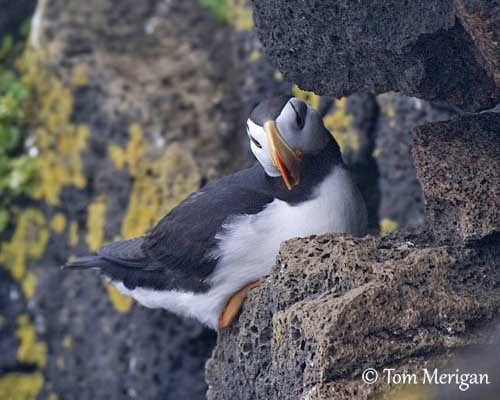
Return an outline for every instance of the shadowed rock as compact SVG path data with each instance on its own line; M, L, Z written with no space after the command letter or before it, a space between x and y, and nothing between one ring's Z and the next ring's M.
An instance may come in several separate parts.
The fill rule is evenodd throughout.
M286 78L296 83L302 88L323 95L338 97L361 91L381 93L393 90L428 100L443 100L466 110L487 109L500 101L498 77L498 40L498 6L481 6L469 1L458 1L457 12L451 0L440 1L406 2L391 0L354 2L346 0L304 2L296 0L254 0L255 19L259 34L267 53Z
M418 178L422 185L426 202L426 213L436 241L452 241L457 240L466 241L482 239L487 236L500 233L500 113L483 113L478 115L468 116L449 121L427 124L416 128L413 149Z

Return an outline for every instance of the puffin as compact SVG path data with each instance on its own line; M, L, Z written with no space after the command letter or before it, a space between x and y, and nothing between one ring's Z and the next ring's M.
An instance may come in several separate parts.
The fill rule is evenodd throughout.
M303 101L292 96L274 96L259 103L251 113L247 121L246 128L251 150L258 162L253 166L207 184L198 191L190 195L161 219L155 226L142 236L106 244L94 254L74 259L64 266L66 270L96 269L121 292L149 308L162 308L182 316L194 318L211 328L218 330L226 328L237 315L249 290L259 284L265 276L271 273L281 243L288 239L336 232L357 236L367 235L367 212L363 198L344 162L338 145L331 133L323 124L322 115Z

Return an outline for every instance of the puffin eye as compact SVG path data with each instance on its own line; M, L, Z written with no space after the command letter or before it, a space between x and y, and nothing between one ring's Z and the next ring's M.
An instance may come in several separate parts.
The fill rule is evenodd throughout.
M262 149L262 146L261 145L254 137L250 136L250 139L253 144L260 149Z
M301 129L303 128L305 123L305 119L302 115L295 107L292 102L290 104L292 107L296 115L296 123L299 129Z

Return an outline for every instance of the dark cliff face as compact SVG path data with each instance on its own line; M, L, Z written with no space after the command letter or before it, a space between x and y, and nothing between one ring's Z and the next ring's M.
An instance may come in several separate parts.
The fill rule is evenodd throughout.
M383 93L391 90L429 100L442 100L468 111L490 108L500 101L498 68L499 58L497 49L498 35L498 5L481 5L477 2L458 0L407 2L385 0L357 2L345 0L308 2L277 0L254 0L255 19L258 32L268 55L286 78L318 94L338 97L361 91Z

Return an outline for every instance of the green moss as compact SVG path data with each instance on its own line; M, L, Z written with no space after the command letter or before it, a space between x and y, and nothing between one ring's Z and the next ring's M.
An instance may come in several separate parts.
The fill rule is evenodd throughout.
M24 144L28 125L26 111L26 105L29 93L28 87L24 83L15 65L15 59L21 51L24 45L23 41L15 43L11 36L7 36L0 42L0 232L6 228L12 218L12 205L16 197L22 194L29 194L31 190L32 177L34 171L32 158L23 153Z
M229 4L228 0L199 0L201 5L208 10L209 10L214 18L221 22L227 22L229 18Z
M245 0L199 0L201 6L209 10L215 19L221 22L229 23L238 31L246 31L251 30L254 26L252 9Z

